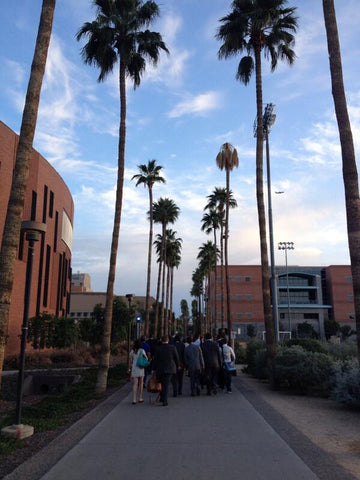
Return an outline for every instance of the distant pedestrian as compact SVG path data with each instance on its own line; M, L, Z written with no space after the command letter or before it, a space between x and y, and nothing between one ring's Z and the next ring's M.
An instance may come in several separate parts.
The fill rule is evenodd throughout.
M232 393L232 373L231 369L235 369L235 353L232 347L228 345L228 341L225 336L222 340L221 350L222 350L223 369L225 381L225 385L228 393Z
M177 351L174 345L169 345L169 337L165 335L161 339L161 343L157 346L152 364L152 368L156 373L157 378L161 385L160 401L164 407L168 405L168 391L169 385L172 375L176 373L179 365L179 359Z
M185 365L187 369L189 374L190 382L191 396L200 395L200 389L201 373L205 366L201 348L193 342L193 337L189 337L187 341L188 345L185 349L184 356L185 361Z
M140 355L147 357L146 356L146 352L141 346L141 342L137 339L134 343L131 351L129 356L130 360L131 378L133 383L132 394L132 403L134 406L137 402L137 395L138 397L138 402L143 404L143 390L145 369L137 366L137 361Z
M184 366L185 362L184 357L185 345L181 339L180 335L175 335L173 344L177 351L179 359L179 363L178 365L177 372L172 376L171 380L173 388L173 396L182 395L183 380L184 372Z
M210 333L206 333L204 342L200 345L203 355L205 364L204 381L206 385L207 389L207 395L215 394L217 393L216 384L216 379L217 381L219 371L222 365L220 350L216 342L212 341L212 337Z

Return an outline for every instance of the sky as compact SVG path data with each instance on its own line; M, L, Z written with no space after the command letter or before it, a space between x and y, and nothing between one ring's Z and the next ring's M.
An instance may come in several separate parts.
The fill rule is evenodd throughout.
M171 55L162 54L157 68L149 66L139 87L134 91L130 82L127 87L127 126L124 195L115 287L115 294L145 295L148 239L148 191L142 186L136 187L131 177L139 172L137 166L155 158L167 183L154 186L154 200L163 197L172 198L180 209L179 220L171 227L183 241L182 258L174 279L174 310L179 315L181 298L191 303L192 272L197 268L199 247L212 238L201 231L201 222L208 195L217 187L225 187L225 172L216 168L216 156L224 142L230 142L238 151L239 167L231 172L231 188L239 206L230 213L229 264L260 265L260 251L256 202L254 121L256 113L254 77L246 87L234 78L240 57L229 60L218 60L219 41L215 38L220 18L230 12L229 0L164 0L158 4L162 15L150 28L161 33ZM349 264L340 146L332 99L326 39L321 0L292 0L287 5L297 7L298 27L294 49L297 56L293 66L280 63L272 74L268 62L263 59L263 102L275 104L276 121L270 133L271 187L276 266L285 264L284 252L277 249L278 242L294 241L294 250L288 252L288 265L316 265ZM75 206L73 234L72 269L90 274L94 291L106 291L116 186L119 115L118 69L102 83L97 82L98 70L83 63L80 52L84 42L77 42L75 37L78 30L84 23L96 19L91 0L58 0L43 86L34 146L57 170L71 191ZM2 73L0 77L0 119L18 134L20 127L23 107L42 4L41 0L17 0L12 2L0 1L0 57ZM358 0L337 1L335 3L341 45L344 79L356 154L359 159L360 138L360 40ZM155 298L157 267L154 259L151 293ZM160 232L160 226L155 226L155 234Z

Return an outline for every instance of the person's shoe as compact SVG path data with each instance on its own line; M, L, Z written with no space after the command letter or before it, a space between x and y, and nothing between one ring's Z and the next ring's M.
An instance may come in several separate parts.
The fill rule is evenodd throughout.
M163 402L162 406L168 406L168 402Z
M228 394L232 394L232 391L231 390L227 390L226 394L227 393Z
M176 395L174 392L173 397L177 397L177 393Z
M217 394L217 390L215 389L213 389L213 394L216 395Z
M191 396L194 397L195 397L195 393L191 393Z
M135 403L133 400L132 405L136 405L136 401Z

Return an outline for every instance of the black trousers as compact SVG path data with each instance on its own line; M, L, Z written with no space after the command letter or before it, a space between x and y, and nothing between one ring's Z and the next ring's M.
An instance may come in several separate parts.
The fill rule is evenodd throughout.
M160 401L164 403L168 403L168 391L170 382L172 375L173 374L162 373L164 374L157 374L158 381L161 383L162 389L160 395Z
M184 371L183 369L179 369L176 374L173 374L171 380L172 385L173 389L173 394L174 396L181 395L182 393L183 381Z

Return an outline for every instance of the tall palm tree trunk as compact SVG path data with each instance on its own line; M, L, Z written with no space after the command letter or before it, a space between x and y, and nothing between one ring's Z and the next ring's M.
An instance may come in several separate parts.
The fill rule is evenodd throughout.
M174 267L171 267L170 274L170 304L169 308L170 312L170 318L173 319L174 319L174 327L176 330L177 326L177 325L175 317L173 317L173 291L174 273Z
M169 264L166 269L166 296L164 316L165 331L165 335L169 335L169 321L170 323L169 306L170 286L170 269Z
M161 253L160 256L159 260L158 277L157 281L156 300L155 306L154 325L154 335L158 338L161 334L159 327L159 306L160 292L161 278L162 266L162 262Z
M230 299L229 275L228 264L228 249L229 227L229 196L230 172L228 168L226 170L226 204L225 209L226 207L225 216L225 274L226 296L226 310L228 334L229 338L231 334L231 322Z
M354 295L358 360L360 363L360 232L359 228L360 222L360 206L358 176L355 155L352 132L348 112L343 79L342 64L335 9L333 0L323 0L323 7L328 47L333 97L341 144L343 171L343 177L345 193L348 239Z
M120 122L119 133L118 156L118 169L114 221L110 256L104 319L104 324L101 345L101 351L99 361L99 366L96 385L96 393L103 393L106 389L108 372L110 361L111 332L113 311L114 283L115 281L116 266L120 228L122 205L125 156L126 118L126 72L124 63L120 61L119 77L120 97Z
M220 235L220 241L221 263L221 271L220 275L221 289L221 328L223 331L224 327L224 316L225 318L224 308L225 304L224 299L224 244L223 223L221 220Z
M264 198L263 183L263 127L262 104L262 85L261 62L261 51L259 46L255 51L256 86L257 119L256 164L256 190L259 228L260 236L260 244L262 275L262 284L265 328L266 332L267 361L270 385L274 388L274 361L276 348L273 321L272 320L270 289L270 279L267 247L266 232L266 222Z
M217 331L217 252L217 245L216 230L215 228L213 229L214 233L214 237L215 255L215 272L214 291L214 303L213 301L214 309L214 328L216 333ZM210 282L210 277L209 280Z
M163 233L163 237L162 258L162 266L161 293L161 335L165 335L165 290L166 268L165 254L166 250L166 230L164 227Z
M9 315L15 270L15 266L20 239L21 224L23 216L25 197L34 136L35 132L42 84L52 29L56 0L43 0L38 31L25 102L16 157L14 172L3 233L0 257L0 387L1 381L6 340L8 328Z
M146 291L145 314L145 334L148 338L149 333L150 305L150 294L151 280L152 258L153 231L153 195L151 185L148 189L149 193L149 202L150 206L149 210L150 214L150 227L149 231L148 254L148 259L147 278Z

